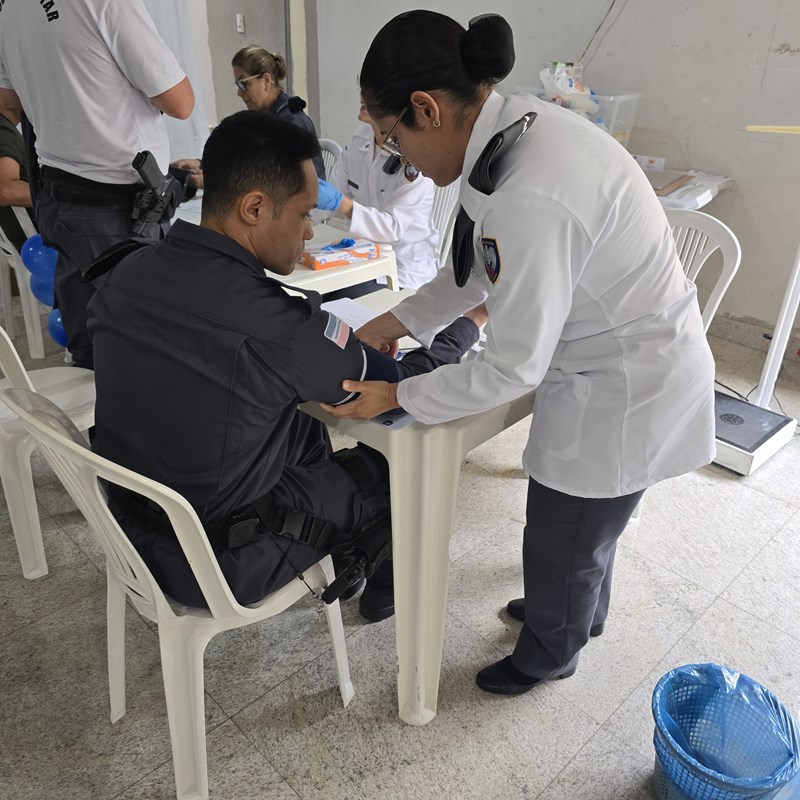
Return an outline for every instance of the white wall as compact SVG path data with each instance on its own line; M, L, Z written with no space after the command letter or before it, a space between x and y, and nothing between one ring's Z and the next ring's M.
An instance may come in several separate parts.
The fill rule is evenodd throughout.
M218 120L245 108L234 87L232 69L230 63L233 56L241 48L251 44L261 45L274 54L286 55L286 22L284 0L207 0L209 40ZM236 32L235 16L238 12L244 14L245 34Z
M634 90L643 92L630 150L668 158L667 167L700 169L733 177L736 183L704 209L731 225L743 245L743 264L720 310L733 317L774 322L800 235L800 137L745 134L744 126L751 123L800 124L800 8L799 0L698 0L678 3L659 0L496 0L493 4L469 0L442 0L428 5L465 23L472 16L490 10L503 14L514 28L518 63L500 90L535 82L541 63L550 60L578 60L592 41L584 60L586 82L599 92ZM373 35L395 13L421 6L417 3L362 2L358 0L316 0L318 34L308 47L318 58L320 135L345 142L354 128L357 105L356 76Z
M174 0L169 5L160 0L144 0L159 33L176 57L192 83L196 99L194 111L188 121L165 117L170 143L171 159L199 156L209 132L209 127L216 123L216 108L212 78L206 0Z

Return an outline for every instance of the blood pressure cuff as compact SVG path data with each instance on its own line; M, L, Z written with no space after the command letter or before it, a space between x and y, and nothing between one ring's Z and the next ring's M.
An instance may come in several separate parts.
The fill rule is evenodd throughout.
M394 358L386 353L377 350L366 344L362 344L363 349L366 362L366 369L365 380L374 381L384 381L390 383L396 383L402 380L406 376L401 369L399 362Z
M329 312L322 310L310 315L295 331L291 339L291 362L299 367L295 370L294 383L298 396L302 398L335 405L349 400L351 396L340 387L343 380L364 380L366 365L362 345L348 324Z
M499 161L508 151L526 132L537 117L536 112L529 112L510 126L492 136L474 165L468 180L471 187L488 196L494 192L494 168ZM461 205L455 223L453 241L453 262L456 285L460 288L465 285L471 273L474 254L473 240L474 222Z

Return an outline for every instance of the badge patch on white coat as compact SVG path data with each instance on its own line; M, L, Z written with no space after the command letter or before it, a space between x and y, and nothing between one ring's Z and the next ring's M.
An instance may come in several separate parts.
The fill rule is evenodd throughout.
M349 338L350 328L346 323L334 315L329 313L329 319L324 332L324 336L342 349L345 349L347 343Z
M406 178L409 182L414 182L420 173L413 164L406 164L404 170L404 174Z
M497 282L501 269L501 261L498 244L495 238L482 237L481 241L483 249L486 274L493 285Z

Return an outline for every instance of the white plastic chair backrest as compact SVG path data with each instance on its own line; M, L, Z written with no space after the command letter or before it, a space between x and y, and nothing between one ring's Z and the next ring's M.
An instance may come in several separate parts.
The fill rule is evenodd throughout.
M22 230L26 237L30 237L36 233L35 227L26 209L21 207L12 206L12 209Z
M443 266L450 248L455 220L454 212L460 186L460 178L445 187L436 187L432 215L433 228L439 232L439 269Z
M236 602L221 572L206 535L193 508L180 494L159 483L118 465L92 452L75 426L58 406L36 392L17 389L8 389L0 392L0 399L18 416L21 423L36 441L42 453L100 540L106 553L107 569L134 595L157 612L152 616L175 615L169 602L138 553L120 527L108 508L106 495L99 478L149 498L166 512L206 600L212 617L252 616Z
M23 266L20 255L16 248L11 242L4 230L0 226L0 255L4 256L9 262L10 265L16 269Z
M326 176L329 180L334 166L340 157L343 151L341 146L333 140L322 138L318 140L322 152L323 162L325 169Z
M34 387L16 349L4 328L0 327L0 370L13 388L33 391Z
M672 228L680 261L689 280L696 282L697 276L712 254L718 250L721 252L723 263L722 269L716 283L709 296L702 311L704 331L707 331L724 295L740 264L741 258L741 248L735 235L728 226L710 215L697 211L667 210L667 216Z

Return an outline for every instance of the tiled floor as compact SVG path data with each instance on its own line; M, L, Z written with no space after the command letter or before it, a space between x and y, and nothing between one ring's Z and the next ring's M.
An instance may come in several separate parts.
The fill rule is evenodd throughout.
M502 611L505 601L522 593L520 553L526 486L518 464L526 432L524 422L471 453L462 471L457 526L451 546L452 572L438 717L425 728L402 725L395 710L394 622L364 626L352 601L343 607L355 697L347 710L341 707L326 631L310 603L304 601L269 623L219 636L208 648L206 659L206 711L211 795L215 800L377 798L539 798L543 800L630 800L649 797L653 757L650 697L657 679L674 665L714 660L742 670L771 687L796 715L800 712L800 445L798 438L747 479L713 465L655 487L647 495L642 519L623 534L617 560L612 611L605 635L589 642L573 679L546 684L517 699L484 695L474 685L474 672L512 649L519 626ZM156 633L130 610L128 621L128 712L115 726L108 719L102 556L78 512L39 458L34 465L51 574L32 583L22 579L6 513L0 510L0 575L0 798L48 800L157 800L175 797ZM713 341L720 379L739 391L753 387L764 354L717 339ZM778 384L778 396L789 414L800 415L800 366L787 366Z

